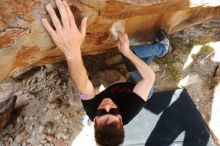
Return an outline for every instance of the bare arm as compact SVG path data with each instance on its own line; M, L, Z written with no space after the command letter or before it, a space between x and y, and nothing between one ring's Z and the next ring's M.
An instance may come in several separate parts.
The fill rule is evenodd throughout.
M80 48L86 34L86 28L87 18L83 18L80 29L77 28L74 17L67 2L66 1L56 0L56 3L58 7L61 17L61 23L59 20L54 10L51 6L52 5L47 5L46 8L48 12L55 27L55 30L53 29L46 19L42 19L42 23L50 35L53 40L60 49L61 49L65 56L68 64L70 73L72 78L80 92L85 95L90 99L94 97L95 96L94 89L94 88L91 82L88 78L88 76L82 60L81 52Z
M135 86L133 90L133 92L139 95L142 99L146 101L147 100L147 96L149 93L153 85L155 78L155 74L151 68L144 62L133 53L129 48L129 42L127 34L125 34L119 33L119 35L120 41L118 45L119 51L131 61L135 66L139 72L142 77L142 78Z

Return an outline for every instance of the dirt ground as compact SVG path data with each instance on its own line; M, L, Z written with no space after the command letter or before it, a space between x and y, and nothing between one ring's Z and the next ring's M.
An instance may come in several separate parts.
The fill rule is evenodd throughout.
M26 70L21 73L15 73L11 78L7 80L7 86L13 89L14 95L18 96L15 109L12 114L12 119L8 125L0 132L0 145L7 146L53 146L70 145L83 127L82 121L85 114L76 89L73 84L69 75L67 66L65 62L52 65L47 65ZM186 88L197 106L207 124L209 124L211 114L214 90L215 86L219 83L220 71L219 63L212 61L213 49L206 43L220 41L220 18L192 27L178 33L170 37L170 41L172 46L172 52L162 58L155 58L151 66L156 72L155 92L168 90L180 87ZM127 80L128 74L126 69L117 50L94 56L84 56L84 62L91 80L96 88L97 94L101 85L106 87L115 82ZM200 52L192 54L191 52L197 45L201 45ZM186 63L192 57L192 63L186 67Z

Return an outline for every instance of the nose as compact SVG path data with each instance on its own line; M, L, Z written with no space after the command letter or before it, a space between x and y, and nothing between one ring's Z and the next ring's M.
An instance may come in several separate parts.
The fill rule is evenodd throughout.
M110 104L106 104L105 107L105 108L108 113L111 108L111 105Z

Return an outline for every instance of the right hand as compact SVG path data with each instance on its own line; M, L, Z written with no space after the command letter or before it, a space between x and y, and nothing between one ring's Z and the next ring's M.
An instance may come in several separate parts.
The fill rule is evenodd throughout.
M76 56L82 55L81 54L81 52L80 47L83 41L86 34L86 29L87 17L83 17L81 24L80 29L77 28L74 17L71 10L69 5L68 5L67 1L56 0L56 3L60 13L61 17L61 22L58 18L54 10L50 4L47 5L46 8L55 27L55 31L52 27L47 20L46 18L42 19L43 26L44 26L49 33L53 40L56 44L63 52L68 60L72 59Z
M121 53L125 56L128 56L131 51L129 47L129 42L128 35L124 33L120 32L118 32L119 39L118 48Z

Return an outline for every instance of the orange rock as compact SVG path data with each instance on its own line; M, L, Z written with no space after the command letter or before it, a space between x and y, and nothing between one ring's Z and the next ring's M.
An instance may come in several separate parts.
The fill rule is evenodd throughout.
M190 26L201 23L219 14L220 14L220 1L218 0L195 1L185 0L150 0L146 1L140 0L92 0L80 0L80 2L71 0L70 4L78 25L79 25L82 16L89 16L87 34L82 47L83 54L95 54L107 51L116 47L116 42L112 34L111 35L112 26L119 22L124 24L125 31L131 40L131 44L143 43L153 39L157 29L162 28L166 30L168 34L172 34ZM1 81L8 77L13 71L21 68L34 66L58 62L65 59L62 52L55 46L50 37L43 27L40 21L42 17L49 17L45 10L46 1L41 0L37 1L19 0L2 0L0 7L0 71L0 81ZM51 4L55 7L53 0Z
M28 137L29 135L27 131L24 131L20 133L15 139L16 143L19 144L23 143Z

